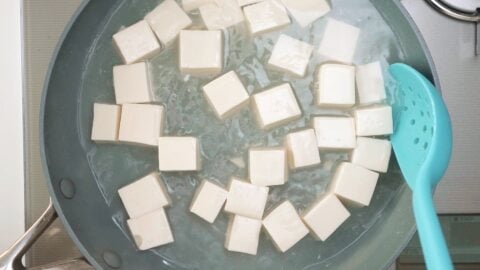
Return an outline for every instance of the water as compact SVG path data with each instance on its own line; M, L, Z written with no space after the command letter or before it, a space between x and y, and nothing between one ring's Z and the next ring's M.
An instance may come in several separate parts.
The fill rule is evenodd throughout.
M189 212L188 207L193 194L202 179L211 179L225 186L231 176L246 177L246 167L234 165L245 161L248 148L255 146L275 146L283 144L284 136L291 131L308 127L312 117L318 115L349 115L348 111L329 110L316 108L313 104L313 75L317 66L326 60L314 53L308 68L307 76L300 79L264 68L280 32L271 33L252 39L243 24L224 32L225 42L225 71L235 70L251 94L285 82L291 83L303 112L303 118L268 132L259 129L250 110L245 109L223 122L216 118L201 93L201 87L212 78L199 78L179 74L176 43L164 49L162 53L149 61L149 65L156 102L165 106L167 121L164 134L172 136L195 136L200 140L203 170L196 173L163 173L162 177L173 200L173 206L167 210L175 237L175 243L147 251L158 255L162 263L192 269L223 269L227 265L237 265L236 269L257 269L266 267L280 269L301 269L339 255L343 250L356 241L381 217L383 209L392 198L402 182L398 168L393 164L388 176L381 176L370 207L352 210L352 216L327 242L319 242L308 236L285 254L278 253L263 232L257 256L252 256L228 252L222 247L227 224L227 217L223 212L211 226ZM119 188L158 168L155 148L115 144L94 144L89 139L93 102L114 103L111 67L121 63L111 45L111 36L123 26L135 22L155 6L157 1L137 1L120 1L107 19L92 49L91 57L87 59L87 68L84 74L83 89L79 97L79 134L99 188L111 210L112 218L127 237L131 239L126 226L126 214L116 193ZM327 16L361 27L361 32L354 63L359 64L380 60L386 66L388 61L403 58L401 51L392 32L377 12L367 0L333 0L334 10ZM271 189L267 210L288 198L301 212L324 192L338 163L349 158L347 152L321 152L321 166L290 172L288 184ZM321 39L326 20L322 18L309 27L302 29L295 23L284 29L283 33L312 44L317 48ZM201 21L198 14L192 14L194 21ZM387 84L392 83L387 76Z

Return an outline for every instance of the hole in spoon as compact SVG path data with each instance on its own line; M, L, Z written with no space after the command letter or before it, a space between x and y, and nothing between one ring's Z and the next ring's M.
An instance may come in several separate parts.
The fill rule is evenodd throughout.
M428 147L428 142L426 142L423 144L423 148L426 150Z
M425 124L423 127L423 132L425 133L427 130L427 126Z
M415 138L414 140L414 144L418 144L419 142L419 138Z
M416 121L417 120L413 119L410 121L410 123L412 126L415 125Z

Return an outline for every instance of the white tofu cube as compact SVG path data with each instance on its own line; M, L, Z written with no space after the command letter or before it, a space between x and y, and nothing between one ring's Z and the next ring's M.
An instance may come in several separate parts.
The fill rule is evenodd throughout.
M190 18L174 0L165 0L149 13L145 17L145 19L148 23L158 38L163 44L167 45L176 38L181 30L186 28L192 24L192 20Z
M182 73L198 76L214 76L221 73L223 64L223 46L222 33L219 31L184 30L183 30L180 33L179 51L180 57L180 69Z
M328 238L337 230L340 225L344 223L350 215L350 213L341 202L334 194L328 194L312 205L302 216L303 220L317 239L324 241Z
M359 166L346 162L342 162L339 166L336 171L331 184L332 191L343 201L346 203L356 207L363 207L369 205L375 189L379 175L379 174Z
M171 201L166 188L158 173L153 172L147 175L126 186L119 189L118 192L124 206L130 218L137 218L160 208L171 205Z
M309 233L308 228L304 224L293 205L289 201L285 201L268 214L263 221L263 225L273 241L277 249L282 252L285 252L292 247Z
M201 161L199 151L199 143L195 137L160 137L158 140L158 147L159 169L161 171L197 171L201 170Z
M91 139L97 142L114 142L118 141L118 136L120 119L121 115L121 106L117 105L113 105L96 103L95 102L93 112L93 122L92 126Z
M149 146L157 146L158 142L158 137L162 135L164 123L164 107L159 105L147 104L122 104L122 110L119 133L119 141L136 144L139 144Z
M113 42L122 59L125 64L129 64L145 60L150 58L161 50L161 47L150 27L146 21L142 20L124 29L113 35Z
M238 5L237 0L215 0L216 4L209 4L203 5L199 7L200 14L205 25L209 30L222 30L235 25L244 21L244 16L241 7Z
M388 135L393 133L393 127L392 110L390 106L386 105L375 105L367 107L359 108L354 110L354 114L356 125L356 134L359 136L367 136Z
M259 3L248 6L244 8L244 12L251 34L255 36L280 29L291 23L291 21L284 6L275 0L267 0Z
M318 53L323 56L329 59L337 61L348 64L352 63L354 57L357 44L358 38L360 34L360 29L346 23L330 18L329 17L322 40L319 47Z
M296 76L303 77L306 72L310 57L313 51L313 46L309 44L293 38L289 36L282 34L279 38L273 49L272 53L268 62L268 65L272 68L281 71L290 73Z
M227 196L227 201L225 205L225 210L226 212L239 215L256 219L262 219L264 211L268 196L269 188L265 187L257 186L238 179L233 177L229 186L229 192Z
M354 66L339 64L324 64L320 66L317 74L316 95L316 105L327 107L337 107L346 108L355 105L355 68Z
M193 213L210 223L213 223L221 210L226 200L228 191L211 182L206 180L204 180L197 189L189 209Z
M226 234L225 248L230 251L244 253L252 255L256 255L258 247L259 240L262 224L261 220L245 217L238 215L232 215L230 219Z
M139 250L145 250L164 245L174 242L174 239L167 216L165 211L162 207L143 216L133 219L126 220L135 243Z
M330 11L330 6L326 0L281 0L284 5L288 10L293 17L298 23L301 27L305 27L309 25L318 19L326 14Z
M252 4L254 4L262 1L264 0L237 0L238 5L242 7L245 6Z
M386 95L384 82L381 65L379 61L357 66L356 71L356 81L358 92L359 100L360 104L378 103L386 99Z
M254 95L252 101L253 108L258 122L261 128L268 129L282 125L301 117L302 113L299 105L290 84L286 83L269 89Z
M201 6L208 4L214 4L215 2L215 0L182 0L182 6L185 11L188 12L192 11L199 8Z
M321 160L315 133L313 129L308 129L304 130L291 133L286 136L286 144L288 152L288 162L291 169L296 169L315 165L320 164Z
M351 161L352 163L374 171L381 172L387 172L391 153L391 145L390 141L378 139L362 137L357 137L357 146L353 151L351 157Z
M355 123L354 119L350 117L315 117L313 120L313 124L315 131L317 140L317 144L320 149L351 149L355 148L356 144L356 140Z
M116 102L117 104L134 103L146 103L153 102L153 95L150 89L150 85L148 65L145 62L135 63L136 64L113 66L113 80Z
M208 102L213 109L218 118L224 119L232 115L246 105L248 105L249 95L247 91L234 70L227 73L212 81L203 87L204 94Z
M277 148L258 148L249 150L249 176L251 183L260 186L269 186L282 185L286 183L288 179L287 157L285 148L275 147Z

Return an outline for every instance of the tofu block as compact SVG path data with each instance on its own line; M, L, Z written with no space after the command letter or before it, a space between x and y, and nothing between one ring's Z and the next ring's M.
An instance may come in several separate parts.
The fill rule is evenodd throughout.
M356 134L359 136L367 136L388 135L393 133L393 127L392 110L390 106L386 105L375 105L367 107L359 108L354 110L354 114L356 125Z
M125 64L130 64L148 59L161 51L161 47L149 25L145 20L142 20L124 29L113 35L113 42L122 59Z
M324 116L313 118L313 124L315 131L317 140L317 144L320 149L351 149L355 148L356 144L356 140L355 123L354 119L350 117L333 117Z
M318 19L326 14L331 10L330 6L326 0L281 0L284 5L288 10L293 17L298 23L301 27L305 27L309 25Z
M324 64L320 66L317 74L316 95L316 105L326 107L336 107L345 108L352 107L355 103L356 96L355 95L355 68L354 66L339 64Z
M117 105L113 105L96 103L94 105L91 138L91 140L98 142L114 142L118 141L118 136L119 128L121 113L121 106Z
M241 7L238 5L237 0L215 0L216 4L209 4L203 5L199 7L200 14L205 25L209 30L222 30L240 23L244 21L244 16Z
M358 91L358 95L360 104L378 103L386 99L386 94L384 81L382 71L381 63L377 61L363 65L357 66L356 71L356 82Z
M122 110L119 133L119 141L150 146L158 146L158 137L162 135L163 128L165 119L164 114L164 107L159 105L147 104L122 104Z
M207 180L203 180L199 187L198 187L191 204L189 209L193 213L210 223L213 223L221 210L226 200L228 192L223 188Z
M230 251L244 253L252 255L256 255L258 247L259 240L262 224L261 220L245 217L238 215L232 215L230 219L226 234L225 248Z
M357 137L357 146L353 151L351 157L351 162L355 164L371 170L384 173L387 172L392 148L390 141L386 140L370 138L362 137Z
M378 180L379 174L359 166L346 162L342 162L339 166L336 171L331 184L332 185L332 189L335 195L344 202L356 207L363 207L369 205L375 189Z
M174 239L169 223L165 210L162 208L160 208L143 216L133 219L126 220L130 231L136 245L139 250L147 250L156 247L168 244L174 242Z
M269 89L254 95L252 101L253 108L258 122L261 128L265 129L269 129L280 126L297 119L301 117L302 113L299 105L290 84L286 83Z
M340 21L330 18L329 17L322 40L319 47L318 53L323 56L329 59L341 62L347 64L351 64L354 57L357 44L358 38L360 34L360 29L356 27Z
M260 186L269 186L282 185L286 183L288 179L287 157L285 148L276 147L274 148L255 148L249 150L249 176L251 183Z
M219 31L184 30L183 30L180 33L179 51L180 57L180 69L182 73L197 76L214 76L221 73L223 64L223 46L222 33Z
M269 66L274 69L285 72L290 73L296 76L301 77L305 76L310 57L313 51L313 46L309 44L293 38L289 36L282 34L279 38L273 49L272 53L268 62Z
M347 220L350 215L350 213L341 202L334 194L328 194L312 205L302 216L302 218L305 223L309 228L313 235L318 239L324 241L328 239L338 228L342 224Z
M113 80L116 102L117 104L134 103L149 103L154 101L150 86L149 72L147 63L143 62L133 64L113 66Z
M277 30L281 29L287 25L291 22L286 10L284 6L275 0L269 0L261 2L245 7L244 10L245 18L246 18L250 32L254 36Z
M264 0L237 0L238 5L242 7L245 6L257 3L262 1Z
M159 169L161 171L197 171L201 170L201 161L199 151L199 144L197 138L193 137L158 137L158 147Z
M177 37L181 30L186 28L192 24L192 20L174 0L165 0L158 5L158 6L145 16L145 20L146 20L157 37L162 43L166 45L173 41Z
M215 2L215 0L182 0L182 6L185 11L188 12L192 11L199 8L201 6L208 4L214 4Z
M246 105L248 105L249 95L247 91L237 75L233 70L212 81L203 87L203 92L208 102L213 109L218 118L223 120L236 112Z
M291 133L286 136L286 143L288 155L288 161L290 169L295 169L312 166L321 163L316 136L314 130L315 129L307 129L305 130L299 131Z
M229 192L227 196L227 201L224 209L226 212L239 215L256 219L262 219L264 211L268 196L269 188L265 187L257 186L238 179L233 177L229 186Z
M118 192L124 206L130 218L138 218L146 214L163 207L171 205L171 200L164 184L158 173L153 172L141 178L130 184L119 189Z
M263 225L273 241L277 249L282 252L285 252L292 247L309 233L308 228L304 224L293 205L289 201L285 201L274 209L271 213L268 214L263 221Z

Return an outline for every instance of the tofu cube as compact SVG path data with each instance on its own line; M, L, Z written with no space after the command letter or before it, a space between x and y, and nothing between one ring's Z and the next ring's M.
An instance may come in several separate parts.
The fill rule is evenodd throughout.
M122 59L125 64L130 64L148 59L161 51L161 47L150 27L145 20L142 20L124 29L113 35L113 42Z
M343 201L351 206L360 207L368 206L369 205L375 189L378 180L379 174L359 166L346 162L342 162L339 166L336 171L331 184L333 192Z
M224 209L226 212L239 215L256 219L262 219L264 211L268 196L269 188L265 187L257 186L238 179L233 177L229 186L229 192L227 196L227 201Z
M299 105L290 84L286 83L253 95L252 104L258 122L261 128L268 129L282 125L301 117L302 113Z
M93 120L91 136L91 140L98 142L114 142L118 141L118 136L120 119L121 115L121 106L117 105L113 105L96 103L95 102L93 112Z
M136 64L113 66L113 80L116 102L117 104L134 103L146 103L153 102L153 95L151 91L148 66L146 62L134 63Z
M316 105L327 107L334 107L347 108L355 105L355 68L354 66L339 64L324 64L320 66L317 74L316 95Z
M288 250L308 234L309 230L304 224L293 205L289 201L285 201L268 214L263 221L263 225L273 241L275 246L279 251L284 252Z
M326 0L281 0L283 4L288 10L293 17L298 23L301 27L305 27L309 25L318 19L326 14L331 10L330 6Z
M305 130L299 131L291 133L286 136L286 143L288 155L288 161L290 169L295 169L307 167L315 165L321 163L316 136L314 130L315 129L307 129Z
M244 10L245 17L247 21L250 32L254 36L277 30L281 29L287 25L291 22L286 10L284 6L275 0L269 0L261 2L245 7Z
M341 202L334 194L328 194L322 198L322 199L315 203L302 215L302 219L309 228L313 235L318 239L324 241L328 239L338 228L342 224L347 220L350 215L350 213Z
M190 18L174 0L165 0L149 13L145 16L145 20L147 21L151 28L154 32L159 40L166 45L173 41L178 35L181 30L186 28L192 24L192 20Z
M201 170L201 163L199 151L199 143L195 137L160 137L158 140L158 147L159 169L161 171L197 171Z
M375 105L367 107L359 108L354 110L354 114L356 125L356 134L359 136L367 136L388 135L393 133L393 127L392 110L390 106L386 105Z
M230 251L243 253L252 255L256 255L258 247L259 240L262 224L261 220L245 217L238 215L232 215L229 221L226 234L225 248Z
M197 76L214 76L221 73L223 64L223 48L222 33L219 31L184 30L183 30L180 33L179 51L180 57L180 69L182 73Z
M199 8L201 6L208 4L214 4L215 2L215 0L182 0L182 6L185 11L188 12L192 11Z
M257 3L262 1L264 0L237 0L238 5L242 7L245 6Z
M382 72L382 68L380 62L376 61L368 64L362 65L357 66L356 71L356 82L358 91L358 95L360 104L378 103L386 99L385 85Z
M164 117L164 107L159 105L147 104L122 104L122 110L119 133L119 141L149 146L157 146L158 142L158 137L162 135L165 118Z
M309 61L311 55L313 51L313 46L309 44L293 38L289 36L282 34L279 38L273 49L272 53L268 62L268 65L272 68L284 72L290 73L296 76L301 77L305 75Z
M317 144L320 149L335 149L339 150L344 149L351 149L355 148L356 144L356 140L355 123L354 119L350 117L326 117L317 117L313 118L313 124L315 131L317 140Z
M143 216L137 218L126 220L130 231L136 245L139 250L147 250L156 247L168 244L174 242L174 239L169 223L165 210L162 208L160 208Z
M233 70L212 81L203 87L203 92L208 102L213 109L218 118L223 120L236 112L246 105L248 105L249 95L247 91L237 75Z
M386 140L370 138L362 137L357 137L357 146L353 151L351 157L351 161L352 163L374 171L386 173L388 169L389 162L391 154L391 145L390 141Z
M228 192L224 189L213 183L205 179L198 188L195 194L189 209L193 213L210 223L213 223L221 210L226 200Z
M237 0L216 0L214 4L209 4L203 5L199 7L200 14L205 25L209 30L222 30L240 23L244 21L244 16L241 7L238 5Z
M163 207L168 206L172 203L165 186L158 173L153 172L141 178L130 184L119 189L118 192L124 206L130 218L138 218L146 214Z
M249 150L249 176L251 183L260 186L272 186L285 184L288 179L287 157L285 148L275 147L277 148L257 148Z
M330 18L329 17L322 40L319 47L318 53L323 56L329 59L341 62L347 64L352 63L354 57L357 44L358 38L360 34L360 29L346 23Z

